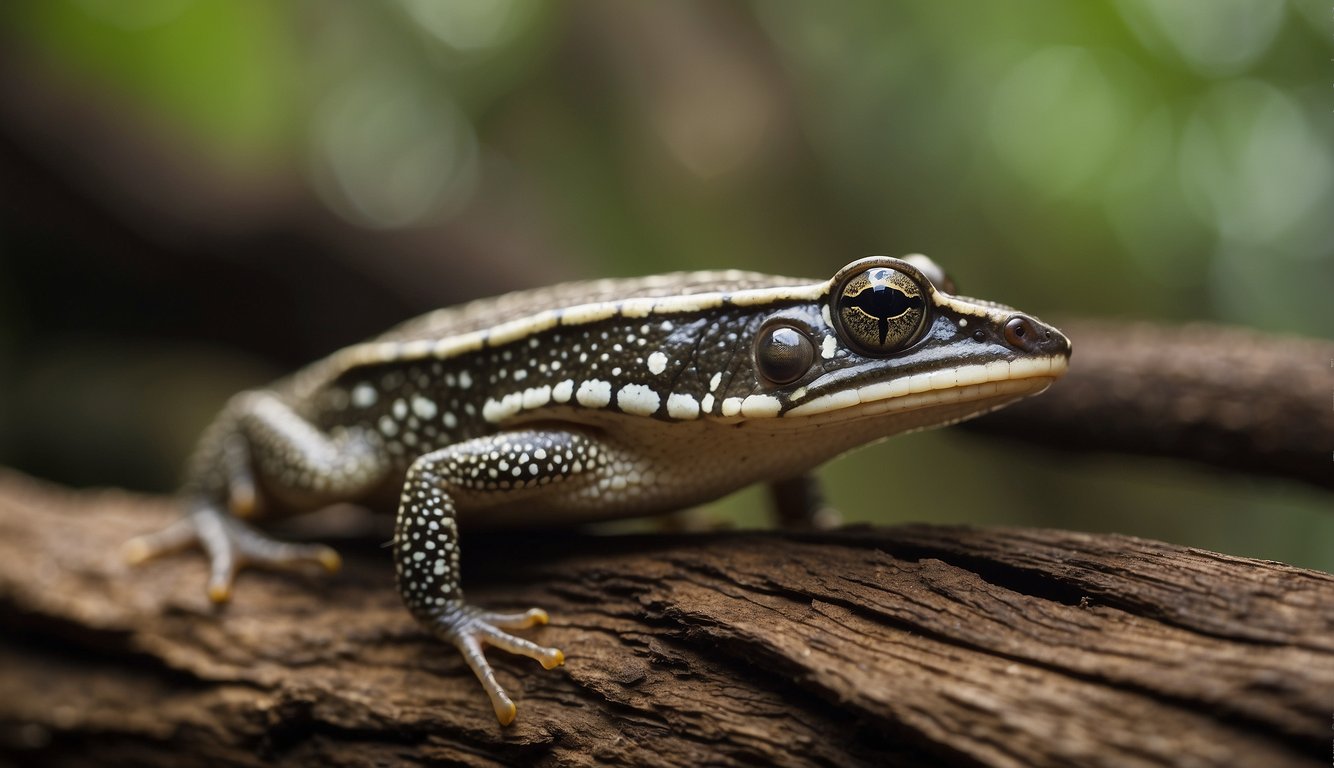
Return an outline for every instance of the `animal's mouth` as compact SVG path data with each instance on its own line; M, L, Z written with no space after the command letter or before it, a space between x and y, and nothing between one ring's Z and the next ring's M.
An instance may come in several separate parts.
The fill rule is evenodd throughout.
M896 412L935 410L957 412L958 416L946 415L944 420L957 420L1044 390L1068 369L1068 356L1052 355L980 364L969 364L932 372L920 373L816 397L784 412L783 417L820 417L821 421L857 419Z

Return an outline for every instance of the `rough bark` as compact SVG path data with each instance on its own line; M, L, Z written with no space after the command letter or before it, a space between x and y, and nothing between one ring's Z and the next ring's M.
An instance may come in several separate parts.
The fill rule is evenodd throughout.
M552 672L493 651L501 678L521 707L516 724L501 729L458 655L418 630L395 597L387 551L368 535L340 542L348 566L337 578L246 572L232 605L214 610L204 599L201 558L184 555L131 571L117 558L120 542L172 518L168 501L117 492L75 493L0 473L0 764L257 765L270 762L340 765L472 764L621 765L775 764L780 765L1312 765L1328 763L1334 705L1334 575L1132 538L1037 530L990 530L919 526L802 535L774 533L607 536L568 534L471 536L464 552L472 599L495 607L542 605L554 622L530 635L568 651L568 664Z
M1334 385L1334 341L1267 334L1248 329L1200 323L1176 327L1142 322L1074 320L1058 324L1075 345L1069 373L1045 393L969 423L968 428L1072 451L1137 453L1181 458L1244 473L1292 478L1334 490L1331 452L1334 448L1334 410L1329 407Z

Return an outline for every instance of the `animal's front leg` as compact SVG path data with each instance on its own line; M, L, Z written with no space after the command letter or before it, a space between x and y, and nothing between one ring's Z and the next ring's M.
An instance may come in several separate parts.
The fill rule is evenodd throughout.
M420 457L409 467L397 516L394 549L399 592L416 619L435 634L457 646L489 696L499 722L506 726L515 718L516 706L498 683L482 649L486 644L535 659L548 670L565 662L559 649L540 646L506 631L547 623L547 612L535 608L519 613L492 613L465 603L459 577L460 548L456 519L460 500L467 500L470 512L485 513L486 506L526 499L540 505L543 496L577 495L615 470L611 451L591 437L567 432L534 430L510 432L460 443Z

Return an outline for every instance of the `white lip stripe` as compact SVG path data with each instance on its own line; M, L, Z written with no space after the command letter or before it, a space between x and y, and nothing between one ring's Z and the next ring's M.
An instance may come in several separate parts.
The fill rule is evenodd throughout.
M1050 384L1051 378L1039 376L993 382L982 384L916 393L895 399L872 402L855 411L855 417L865 417L900 411L909 411L924 407L940 405L948 403L978 400L996 397L1014 396L1019 397L1043 390Z
M958 367L955 371L956 385L961 386L966 386L983 383L987 381L987 373L985 365L975 364Z
M937 372L918 374L885 382L879 382L857 390L844 390L821 396L787 411L783 416L806 416L835 411L863 404L904 399L914 399L919 395L927 395L947 390L968 390L982 397L1000 390L998 383L1032 378L1053 377L1065 372L1068 363L1067 358L1058 356L999 361L984 365L968 365Z

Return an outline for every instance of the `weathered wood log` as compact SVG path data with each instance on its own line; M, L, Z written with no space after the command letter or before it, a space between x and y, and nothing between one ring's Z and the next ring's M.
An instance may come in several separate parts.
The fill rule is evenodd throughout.
M1334 384L1334 341L1268 334L1244 328L1201 323L1173 326L1131 321L1085 320L1057 323L1075 344L1069 372L1040 397L1023 401L966 424L971 429L1072 451L1132 453L1182 458L1242 473L1286 477L1334 490L1330 451L1334 449L1334 413L1329 404Z
M544 605L554 622L531 635L568 651L567 666L547 673L526 660L491 654L521 710L514 726L501 729L458 655L416 628L394 594L389 556L374 536L342 541L348 567L337 577L245 572L233 605L214 610L205 600L202 559L185 555L131 571L119 561L119 544L174 515L167 501L114 491L75 493L10 474L0 478L0 765L256 765L274 762L338 765L505 764L713 765L1324 765L1329 761L1334 700L1334 575L1132 538L1041 530L990 530L919 526L812 534L759 533L605 536L574 534L471 535L464 556L472 599L495 607Z

